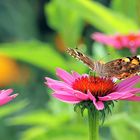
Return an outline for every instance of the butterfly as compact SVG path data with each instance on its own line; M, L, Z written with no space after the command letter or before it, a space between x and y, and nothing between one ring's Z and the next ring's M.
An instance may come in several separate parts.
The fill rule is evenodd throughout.
M91 70L96 72L99 76L111 78L123 79L134 76L134 75L138 75L140 71L140 56L138 55L139 56L126 57L113 60L106 63L103 63L99 61L94 60L89 57L81 52L77 49L67 48L66 52L73 57L81 61L88 66Z

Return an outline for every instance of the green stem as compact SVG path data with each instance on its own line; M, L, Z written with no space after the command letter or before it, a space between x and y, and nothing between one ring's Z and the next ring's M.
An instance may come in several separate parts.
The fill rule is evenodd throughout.
M89 129L89 140L99 140L99 133L98 135L99 131L99 112L98 111L94 111L94 112L93 114L92 110L88 109L88 115Z

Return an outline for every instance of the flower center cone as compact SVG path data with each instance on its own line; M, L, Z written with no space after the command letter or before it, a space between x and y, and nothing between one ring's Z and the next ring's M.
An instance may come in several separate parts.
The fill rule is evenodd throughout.
M97 77L91 76L85 76L81 77L75 80L72 85L73 89L78 90L86 94L88 90L89 91L91 92L93 96L104 96L111 92L111 90L112 92L115 86L115 83L110 79Z

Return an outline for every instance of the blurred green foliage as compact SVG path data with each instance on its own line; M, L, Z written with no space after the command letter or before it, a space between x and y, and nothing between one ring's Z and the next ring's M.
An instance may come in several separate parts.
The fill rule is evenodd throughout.
M81 34L83 30L84 26L84 22L83 22L81 17L79 15L76 10L72 10L66 7L66 5L63 5L63 1L55 0L53 0L51 3L47 4L45 8L46 14L47 20L48 18L48 23L50 26L52 28L60 34L64 40L65 45L71 47L75 47L75 46L79 39L80 41Z
M79 70L79 72L84 72L85 68L85 67L79 64L74 62L71 65L71 61L68 66L67 64L69 60L62 56L57 52L55 50L51 45L52 44L49 44L37 41L33 41L29 42L18 42L12 43L12 47L11 48L11 43L1 43L0 46L0 54L5 54L15 59L20 60L25 62L30 63L37 66L38 67L45 69L43 70L48 70L53 73L55 72L55 68L58 67L65 68L63 69L68 69L71 67L72 67L76 70L77 69L78 71L77 65L83 69ZM52 57L54 59L55 61L52 61ZM49 62L51 62L51 66L50 64Z
M52 0L48 2L47 1L17 0L1 0L0 3L0 54L4 54L16 60L19 65L27 66L31 72L29 81L24 84L15 84L7 86L12 87L20 94L14 101L0 108L0 136L2 140L71 140L75 139L80 140L85 140L88 136L87 120L73 112L73 107L52 99L48 96L51 91L43 84L45 76L54 77L55 79L55 71L56 67L60 67L69 71L74 70L81 73L88 72L88 70L84 65L70 57L60 50L61 45L58 47L55 41L55 37L59 34L66 48L67 47L71 47L75 48L82 39L82 45L79 45L82 50L89 53L88 49L91 50L90 54L92 58L99 60L103 59L107 61L129 54L128 50L117 51L109 46L105 48L104 46L93 41L89 47L85 40L90 40L90 36L86 36L85 33L87 30L100 31L107 33L120 33L139 32L139 25L140 5L137 0L123 0L113 0L109 3L110 7L107 7L97 1L87 0ZM112 116L109 116L104 125L100 130L101 138L103 140L121 140L128 139L139 140L140 134L139 103L125 103L121 102L116 104L114 111ZM45 33L41 34L44 30L41 32L42 27L39 27L38 22L46 24ZM38 21L41 17L46 19ZM107 0L103 0L104 2L108 2Z
M139 0L133 0L135 1L127 0L122 1L120 0L114 0L111 2L111 6L114 11L119 11L117 12L122 13L132 19L136 22L137 22L138 25L140 25L139 14L140 16L139 4L140 6Z
M0 3L0 19L1 17L0 24L0 41L16 41L29 39L36 38L38 35L38 31L36 22L37 12L32 5L32 4L33 3L28 0L23 0L25 1L19 0L1 0Z

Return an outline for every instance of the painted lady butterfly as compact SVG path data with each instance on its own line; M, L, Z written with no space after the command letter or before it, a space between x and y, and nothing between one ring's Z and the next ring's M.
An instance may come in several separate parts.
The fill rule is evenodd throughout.
M93 60L84 54L79 51L80 50L69 48L66 49L67 53L71 55L73 57L81 61L88 66L91 70L96 72L99 75L105 77L110 77L108 78L114 77L118 79L123 79L136 75L140 72L140 56L126 57L118 59L116 59L106 63L105 64L99 61Z

